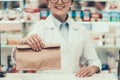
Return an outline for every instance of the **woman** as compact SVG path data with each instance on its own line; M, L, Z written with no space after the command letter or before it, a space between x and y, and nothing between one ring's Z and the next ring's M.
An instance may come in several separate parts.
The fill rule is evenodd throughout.
M71 19L69 17L67 14L71 7L73 3L73 0L47 0L48 6L48 7L51 11L52 14L45 20L40 20L42 21L38 22L34 25L34 29L29 33L27 37L20 41L20 44L28 44L33 50L40 51L44 46L44 44L61 44L62 51L61 52L61 67L62 67L60 71L66 73L76 73L76 76L81 77L86 77L91 76L96 73L100 71L101 67L101 63L96 54L95 50L92 45L90 41L89 35L87 31L83 25L78 24Z

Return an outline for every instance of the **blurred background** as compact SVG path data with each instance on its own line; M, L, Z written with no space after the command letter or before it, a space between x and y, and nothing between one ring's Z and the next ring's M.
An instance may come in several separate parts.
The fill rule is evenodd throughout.
M110 70L114 72L116 72L118 60L118 55L120 48L120 0L74 0L73 6L72 7L68 14L72 19L76 21L76 23L85 25L85 26L88 30L92 41L95 48L100 59L102 63L102 70ZM15 67L11 61L11 57L10 57L12 50L13 47L18 44L18 40L22 39L24 37L30 32L33 27L32 26L34 23L43 19L46 19L51 13L49 9L47 8L47 4L46 0L0 0L0 42L1 50L0 50L2 70L7 71L5 72L15 73Z

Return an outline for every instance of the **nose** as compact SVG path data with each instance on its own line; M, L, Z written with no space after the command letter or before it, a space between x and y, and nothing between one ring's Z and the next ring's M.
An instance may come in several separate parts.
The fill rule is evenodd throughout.
M58 0L59 5L60 4L64 2L62 0Z

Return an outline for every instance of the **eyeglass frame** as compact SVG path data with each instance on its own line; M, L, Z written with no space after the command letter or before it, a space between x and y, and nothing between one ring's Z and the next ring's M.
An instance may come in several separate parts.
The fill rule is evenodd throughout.
M68 2L64 2L64 0L60 0L64 3L68 3L69 1L73 1L71 0L66 1ZM52 0L48 0L51 1L53 3L58 3L59 0L56 0L56 2L53 2Z

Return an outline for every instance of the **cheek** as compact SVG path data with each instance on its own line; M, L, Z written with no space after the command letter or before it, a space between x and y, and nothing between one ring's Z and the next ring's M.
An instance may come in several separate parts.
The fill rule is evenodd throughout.
M71 7L66 7L65 10L67 13L69 11Z
M73 6L70 4L68 5L66 5L66 10L68 10Z
M48 6L48 8L52 9L54 7L53 4L49 3Z
M49 8L51 11L55 11L55 7L53 5L49 5Z

